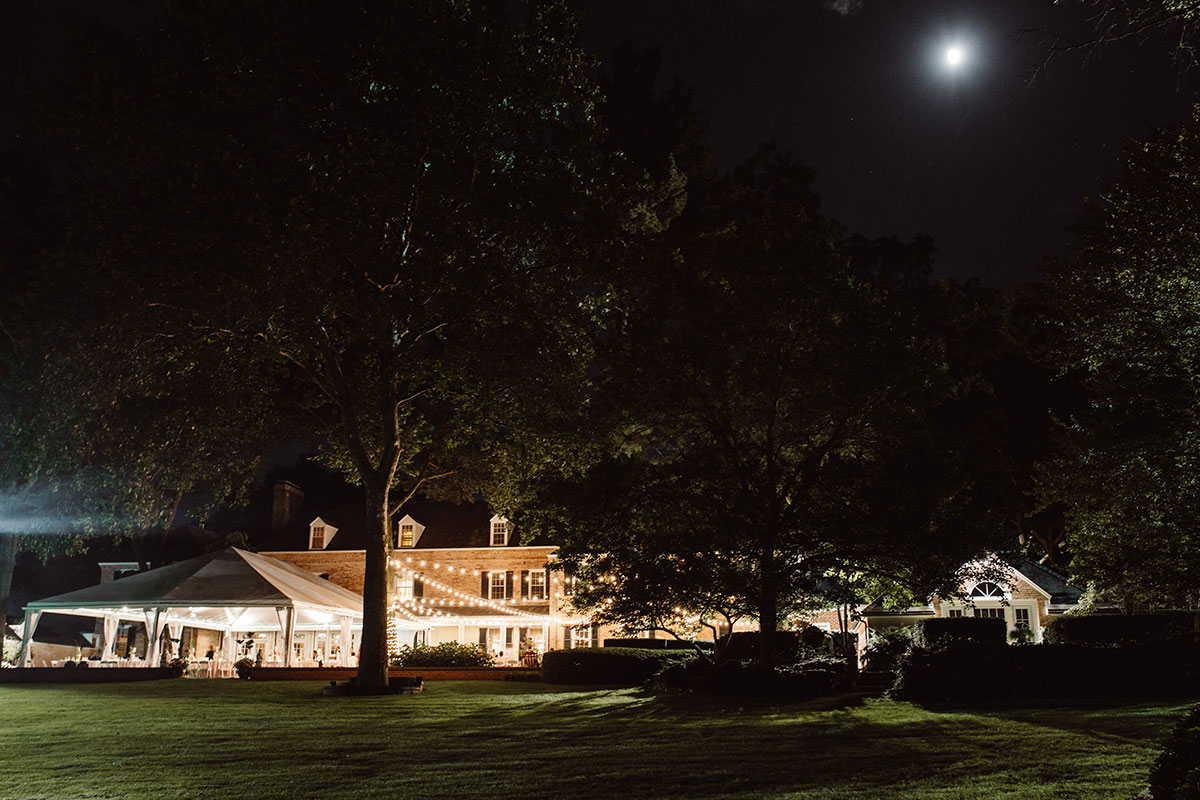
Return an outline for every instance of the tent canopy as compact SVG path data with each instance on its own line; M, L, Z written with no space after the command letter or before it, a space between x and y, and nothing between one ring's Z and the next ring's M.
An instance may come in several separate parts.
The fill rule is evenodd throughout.
M147 610L160 609L174 622L197 627L239 631L276 630L282 627L279 611L293 608L296 628L325 628L346 617L362 620L362 600L357 594L283 561L232 547L110 582L29 603L26 611L59 613L99 617L113 615L140 621Z

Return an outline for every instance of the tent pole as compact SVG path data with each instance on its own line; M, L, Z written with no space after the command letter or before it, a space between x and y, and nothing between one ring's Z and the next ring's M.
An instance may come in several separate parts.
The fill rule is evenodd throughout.
M162 631L160 624L162 609L155 607L152 619L152 624L148 625L147 636L148 636L147 649L146 666L151 667L157 666L160 642ZM147 622L151 624L151 617L147 614Z
M291 667L293 659L293 642L295 627L295 606L286 607L285 616L286 625L284 633L284 667Z
M355 665L350 663L351 637L351 618L343 615L340 619L340 630L341 641L340 643L338 665L343 667Z
M115 654L116 635L119 627L119 618L111 614L105 614L103 622L103 631L104 641L101 659L103 661L111 660Z
M40 619L42 611L31 611L26 608L22 641L22 646L18 662L18 667L24 667L31 666L31 650L33 634Z

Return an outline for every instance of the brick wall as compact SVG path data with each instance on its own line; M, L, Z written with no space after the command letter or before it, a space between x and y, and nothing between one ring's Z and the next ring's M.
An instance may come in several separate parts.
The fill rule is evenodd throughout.
M329 551L315 550L311 551L264 552L265 555L293 564L306 571L318 575L327 574L330 581L362 596L365 570L365 551Z

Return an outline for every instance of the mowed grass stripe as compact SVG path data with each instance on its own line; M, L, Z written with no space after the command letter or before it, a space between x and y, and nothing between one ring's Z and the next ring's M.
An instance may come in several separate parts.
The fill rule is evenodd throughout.
M497 794L535 797L802 798L809 800L897 797L943 800L1001 798L1128 798L1141 789L1159 745L1188 704L1144 702L1102 707L1019 709L927 709L892 701L785 703L651 695L632 689L571 689L523 683L435 682L420 696L321 699L318 684L177 680L142 684L0 686L0 797L7 798L495 798Z

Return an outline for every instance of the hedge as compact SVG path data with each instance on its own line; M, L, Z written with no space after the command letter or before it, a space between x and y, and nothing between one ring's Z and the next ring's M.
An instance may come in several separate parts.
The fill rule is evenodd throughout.
M752 662L727 661L717 665L698 659L670 664L662 669L654 678L653 688L670 691L688 691L735 696L754 695L803 699L835 695L849 691L851 684L850 669L844 660L833 658L819 658L772 670L764 670Z
M620 647L616 648L586 648L547 651L542 658L542 677L545 682L559 684L607 684L636 685L644 682L660 670L665 663L691 657L686 651L668 650L653 650Z
M1198 657L1195 648L1180 648L1164 643L1131 647L1098 647L1044 644L998 648L974 642L961 642L948 646L910 649L901 659L892 693L897 699L951 701L978 701L1046 698L1096 698L1176 696L1196 694Z
M389 666L393 668L416 667L489 667L494 665L494 657L476 644L461 644L457 642L445 642L434 646L422 645L412 646L404 645L390 659Z
M1152 769L1149 781L1151 796L1154 800L1182 800L1200 797L1200 706L1191 711L1177 724Z
M1044 641L1053 644L1108 645L1137 644L1188 636L1196 629L1196 611L1172 611L1152 614L1100 614L1081 616L1064 616L1051 621L1044 630Z
M972 642L985 645L1002 646L1007 643L1007 626L1005 620L994 618L966 617L938 618L922 620L914 625L912 637L914 647L931 648L942 646L948 646L962 642Z
M706 651L712 651L714 642L707 640L690 641L671 638L657 638L653 639L641 638L608 638L603 640L603 648L610 648L618 647L657 650L685 650L694 652L697 647Z
M720 654L721 661L740 661L757 660L760 650L760 632L756 631L734 632ZM794 631L776 631L776 662L781 664L793 661L796 657L799 650L800 636Z

